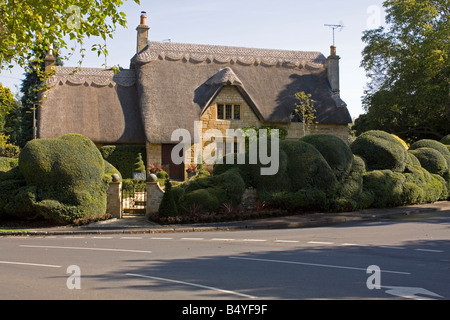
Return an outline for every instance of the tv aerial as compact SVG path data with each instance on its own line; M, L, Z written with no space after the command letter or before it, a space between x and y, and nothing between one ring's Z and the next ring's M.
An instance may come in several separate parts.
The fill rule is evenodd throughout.
M345 27L342 22L339 24L325 24L324 26L331 28L333 31L333 46L335 46L335 30L339 30L339 32Z

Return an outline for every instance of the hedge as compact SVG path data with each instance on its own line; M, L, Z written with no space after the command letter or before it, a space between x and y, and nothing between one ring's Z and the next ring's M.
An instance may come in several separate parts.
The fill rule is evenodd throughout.
M369 131L360 135L351 145L351 149L354 154L363 157L367 164L368 170L391 170L397 172L403 172L407 158L407 150L402 142L396 137L388 133L381 131Z
M100 215L106 213L106 193L110 176L105 173L105 163L99 151L91 140L81 135L70 134L54 139L42 139L30 141L22 150L19 157L19 168L26 182L26 186L18 190L15 196L15 203L20 198L27 208L28 214L39 216L60 223L70 223L75 219ZM17 207L17 212L22 211Z
M448 146L449 144L450 146L450 134L442 138L440 142L443 144Z
M139 162L139 155L140 153L144 164L146 163L146 151L145 146L121 145L117 146L113 145L108 145L100 148L100 150L102 157L114 166L120 172L123 179L129 179L133 178L133 174L135 165L138 160Z
M448 163L442 153L435 149L427 147L423 147L410 151L419 161L422 167L429 171L431 173L437 174L443 176L448 173L449 168Z
M321 134L312 135L306 136L301 139L300 140L308 143L312 145L320 152L327 162L333 171L336 177L339 181L343 180L350 172L352 168L353 160L353 155L352 151L346 143L341 139L337 137L332 135Z

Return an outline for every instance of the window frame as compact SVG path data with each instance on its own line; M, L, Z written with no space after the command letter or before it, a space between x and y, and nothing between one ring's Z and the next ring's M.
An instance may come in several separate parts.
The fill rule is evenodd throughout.
M216 107L217 107L217 111L216 116L217 116L217 120L230 121L240 121L241 119L241 104L225 103L218 103Z

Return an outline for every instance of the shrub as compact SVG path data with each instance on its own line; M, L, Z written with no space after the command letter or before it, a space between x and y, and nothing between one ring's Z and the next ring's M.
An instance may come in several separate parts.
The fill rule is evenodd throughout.
M176 216L178 212L177 208L172 191L172 187L171 183L169 179L166 179L165 186L165 192L158 210L158 213L160 217L165 217Z
M398 206L403 204L403 185L406 181L406 178L400 173L389 170L372 170L363 175L364 190L373 194L373 201L372 206L378 208L382 208Z
M417 157L422 167L431 173L438 174L443 177L447 173L449 169L448 164L442 153L437 150L433 148L425 147L421 147L421 148L410 151L413 155Z
M447 164L450 168L450 152L446 145L438 141L429 139L424 139L416 142L411 145L410 150L414 150L422 148L431 148L436 150L439 151L446 160Z
M178 206L181 211L185 213L195 205L201 205L201 211L206 212L217 211L221 205L227 203L234 205L237 205L241 202L242 196L245 190L245 183L239 173L238 168L233 168L218 175L208 176L201 176L196 179L192 179L182 185L184 192L181 200Z
M138 155L133 166L133 172L138 172L140 173L145 172L145 166L142 157L142 153L138 153Z
M350 148L344 141L337 137L332 135L320 134L312 135L306 136L299 140L312 144L319 152L320 152L327 162L333 171L336 176L340 181L346 177L349 173L352 167L353 159L353 154Z
M405 176L407 182L413 183L419 187L423 192L422 197L419 196L418 203L432 203L438 201L442 193L442 189L438 180L434 176L421 166L411 165L408 164L403 175Z
M404 171L407 158L407 150L399 139L386 132L374 130L376 131L369 131L362 134L351 144L351 149L354 154L360 156L365 159L368 170L391 170L397 172L402 172Z
M34 207L36 214L59 223L68 223L75 219L106 213L106 194L108 179L105 175L105 163L99 151L91 140L81 135L70 134L54 139L44 139L29 141L21 152L19 158L19 166L28 186L36 186L36 191Z
M295 192L302 189L317 189L322 191L328 195L333 193L337 186L337 179L328 163L318 150L310 144L302 141L295 141L285 140L280 142L280 148L286 155L286 168L285 177L287 177L286 186L290 187L290 191ZM283 182L280 187L285 189Z
M446 136L443 138L442 138L440 142L443 144L448 146L449 144L450 146L450 134Z
M133 178L133 172L135 163L138 158L140 152L144 165L146 162L146 151L145 147L141 146L120 146L108 145L100 148L100 150L102 157L114 166L120 172L123 179L128 179Z

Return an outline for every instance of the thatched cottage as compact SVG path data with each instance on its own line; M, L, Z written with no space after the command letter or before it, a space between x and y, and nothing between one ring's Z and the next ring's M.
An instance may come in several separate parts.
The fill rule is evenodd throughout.
M209 129L219 129L225 138L226 129L250 127L272 126L287 129L287 139L295 139L304 135L303 124L292 119L296 101L294 94L301 91L311 94L315 104L317 124L310 128L308 133L325 133L337 135L344 140L348 140L348 124L352 121L346 105L340 98L339 85L339 58L335 47L331 47L331 54L327 58L319 52L290 51L148 41L148 28L144 12L138 29L137 53L131 60L130 68L116 73L109 69L95 68L82 68L75 73L72 67L56 67L54 74L48 81L49 88L38 114L38 138L50 138L69 133L83 134L99 145L119 144L124 145L146 145L148 164L168 165L171 177L177 179L185 178L185 164L175 165L171 160L171 150L179 142L171 140L174 129L185 128L194 138L196 130L203 132ZM217 145L224 152L236 152L239 146ZM203 147L212 141L203 140L191 142L198 143ZM184 157L189 159L197 156L188 152ZM50 68L52 60L49 56L47 61Z

